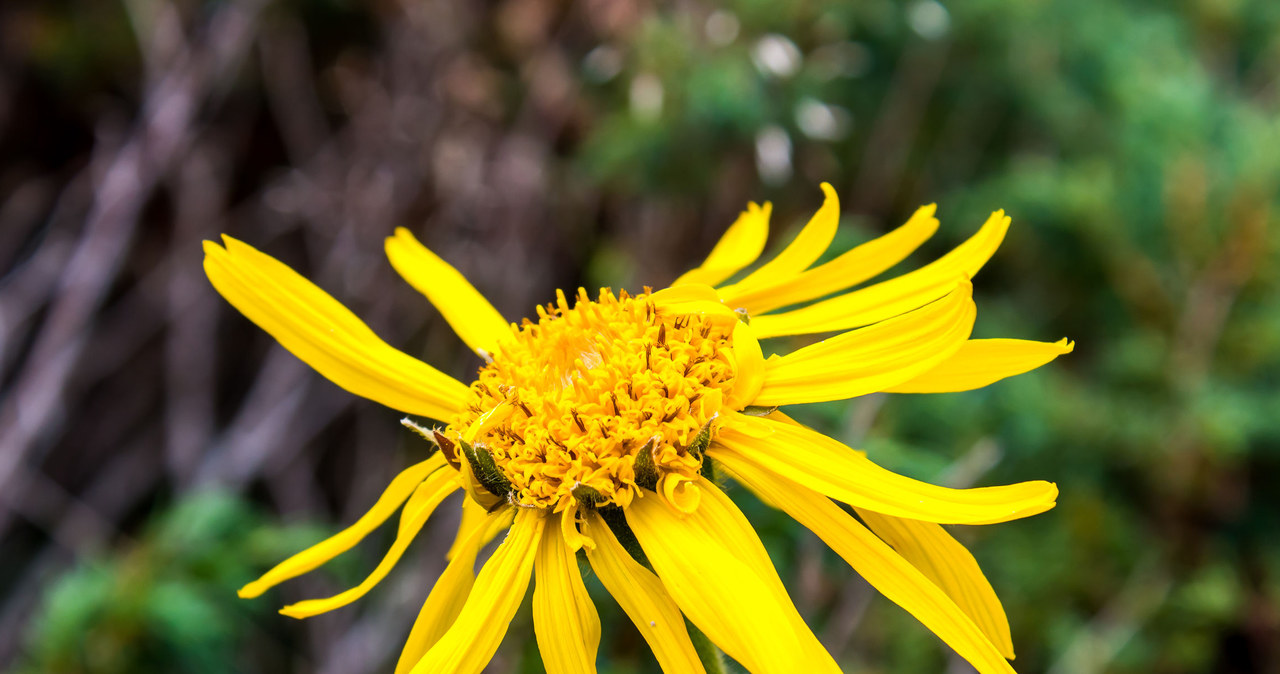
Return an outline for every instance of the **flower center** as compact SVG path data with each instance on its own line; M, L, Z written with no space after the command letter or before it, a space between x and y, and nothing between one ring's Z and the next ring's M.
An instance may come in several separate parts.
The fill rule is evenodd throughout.
M469 450L478 480L492 492L503 491L516 505L562 509L576 502L583 505L628 505L641 488L662 492L672 501L680 500L684 483L696 479L702 464L702 452L718 427L717 415L733 384L735 366L727 329L698 314L676 314L653 302L648 290L637 297L604 289L595 303L580 289L573 308L559 291L556 303L538 307L538 322L527 320L471 384L466 408L452 421L445 434Z

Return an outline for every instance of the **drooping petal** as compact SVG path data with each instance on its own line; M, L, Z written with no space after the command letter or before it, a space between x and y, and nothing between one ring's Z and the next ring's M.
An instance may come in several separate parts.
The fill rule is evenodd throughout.
M753 403L765 383L766 364L760 344L747 323L739 322L734 327L732 334L733 353L736 361L736 368L732 390L725 403L734 409L741 409Z
M412 674L433 674L437 672L474 673L482 671L496 651L528 588L538 545L546 525L546 518L539 509L519 509L507 537L483 567L459 615L448 630L413 667Z
M763 250L767 239L771 204L765 203L763 207L751 202L715 246L702 265L685 273L672 283L672 287L694 283L714 286L755 261Z
M304 618L327 612L346 605L362 597L385 577L395 565L436 508L446 497L459 489L456 473L443 469L434 472L417 487L402 511L400 523L395 541L375 570L363 581L355 587L328 598L307 600L284 607L279 612L295 618Z
M970 335L976 316L976 308L971 297L972 285L958 278L959 285L943 299L900 316L866 327L841 334L780 357L772 357L765 362L765 376L761 390L752 404L766 406L845 399L883 390L909 380L941 363L958 350Z
M491 520L491 515L473 499L463 497L462 502L459 528L454 541L446 554L446 559L451 560L464 548L464 543L475 529L486 525Z
M386 344L339 302L282 263L233 238L224 236L225 248L209 241L204 242L206 274L216 289L244 315L274 337L284 347L335 384L355 394L404 412L445 420L451 418L460 407L468 391L465 385L424 363Z
M751 315L761 314L779 308L819 298L863 282L880 274L904 259L935 232L939 224L934 215L937 206L931 204L917 210L907 222L893 231L854 248L828 262L794 276L777 279L748 288L732 286L721 289L720 293L726 304L735 308L743 308Z
M765 548L747 519L726 494L710 480L701 477L698 483L700 490L705 488L705 507L700 507L694 515L700 525L716 537L723 546L731 550L761 578L769 585L781 604L790 605L790 598ZM792 611L798 622L796 631L807 638L811 633L796 612Z
M544 530L535 561L535 585L533 607L536 639L543 662L548 672L571 674L576 673L594 673L596 657L600 638L600 621L581 577L575 553L565 543L558 526L548 525Z
M1005 658L1014 659L1014 652L1009 623L999 598L970 552L939 525L920 521L891 517L863 509L856 509L859 516L870 529L891 546L906 560L947 594L985 634Z
M828 332L869 325L909 311L941 297L952 290L955 278L962 276L973 278L1000 245L1010 223L1003 211L997 211L975 235L941 258L919 269L889 280L790 311L753 317L752 326L760 338Z
M247 584L237 592L241 598L255 598L277 584L315 569L353 547L390 517L410 496L427 477L445 466L445 458L438 453L430 458L403 471L389 484L372 508L353 524L337 534L292 556L280 563L256 580Z
M806 269L824 253L833 239L839 223L839 203L837 194L830 184L823 182L821 187L825 194L824 203L797 236L783 251L739 282L724 289L731 295L749 292L755 288L765 286L796 276Z
M586 514L586 507L575 500L564 508L560 513L560 534L565 545L574 553L584 548L592 548L595 543L591 538L580 531L578 524L580 520L580 515Z
M633 622L650 647L663 671L697 674L705 671L690 639L682 615L660 580L651 572L632 558L598 514L591 510L585 521L586 533L596 544L594 549L587 549L586 554L597 577Z
M883 390L896 393L935 393L965 391L983 387L1005 378L1024 373L1039 367L1073 350L1074 344L1066 339L1054 343L1012 339L967 340L956 352L930 369L900 384Z
M475 581L474 568L477 554L497 533L510 526L514 513L510 508L491 515L479 510L482 519L467 526L468 515L464 509L464 521L448 565L433 587L427 599L421 608L397 663L395 674L406 674L453 624L466 602ZM468 498L465 503L474 503Z
M769 419L732 414L708 450L708 455L733 467L744 463L780 475L844 503L889 515L939 523L984 524L1013 520L1043 512L1054 506L1057 493L1055 484L1042 481L1032 481L1003 486L962 489L952 489L917 481L881 468L862 454L825 435L801 426Z
M779 507L822 539L876 589L913 615L983 674L1012 674L1013 670L985 633L936 585L909 562L828 499L796 483L780 478L747 463L735 463L727 467L732 474L766 501Z
M502 342L511 336L511 326L491 304L461 273L423 245L406 228L397 228L395 235L386 239L385 251L393 267L407 282L424 295L442 314L459 337L474 351L484 354L493 354Z
M661 581L684 614L727 654L754 672L839 671L832 658L813 636L784 592L778 592L781 583L765 555L766 570L761 567L758 551L763 549L751 528L719 529L737 519L712 510L718 499L709 496L694 514L683 515L665 506L660 498L637 498L625 511L628 522ZM703 480L699 488L707 495L719 492L713 483Z

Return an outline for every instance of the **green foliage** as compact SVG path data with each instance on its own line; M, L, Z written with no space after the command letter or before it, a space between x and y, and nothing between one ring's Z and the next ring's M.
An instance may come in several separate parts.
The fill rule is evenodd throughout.
M235 590L255 577L256 572L317 539L315 530L273 527L255 514L244 502L225 494L211 492L193 495L157 517L139 541L119 553L85 561L52 585L27 636L26 658L17 671L48 673L71 672L110 674L118 672L168 671L221 673L245 668L244 654L252 618L267 611L266 603L240 601Z

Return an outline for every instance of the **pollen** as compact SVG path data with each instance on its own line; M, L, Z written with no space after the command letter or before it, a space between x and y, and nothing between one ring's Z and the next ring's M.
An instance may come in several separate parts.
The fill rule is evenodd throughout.
M471 383L466 408L453 419L443 436L460 445L478 480L487 491L519 506L562 510L571 506L626 506L645 491L659 492L676 505L697 495L688 493L701 470L705 448L718 429L721 408L732 387L736 368L729 329L699 314L676 313L654 302L648 290L635 296L603 289L595 302L581 288L572 307L560 291L555 302L537 308L538 321L526 320Z

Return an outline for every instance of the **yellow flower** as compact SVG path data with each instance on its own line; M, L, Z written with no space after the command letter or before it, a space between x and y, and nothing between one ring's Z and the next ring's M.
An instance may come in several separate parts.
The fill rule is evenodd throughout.
M385 243L392 266L440 311L461 338L487 361L469 387L386 344L341 304L281 263L235 239L205 243L205 269L214 286L234 306L325 377L356 395L445 424L432 430L404 420L439 449L398 476L368 513L345 531L286 560L239 592L252 598L343 553L400 509L398 537L381 563L362 584L335 596L288 605L281 613L301 618L335 609L358 599L385 576L440 502L458 489L468 494L448 566L425 602L396 668L397 673L479 672L493 656L533 578L536 641L549 672L594 672L600 625L580 575L576 554L581 549L600 580L634 622L666 672L704 672L684 618L727 654L753 672L839 671L798 614L753 528L711 477L722 471L817 534L871 584L915 616L981 672L1009 672L1013 650L1004 610L970 554L940 524L987 524L1025 517L1053 508L1058 489L1047 481L963 490L934 486L886 471L857 451L791 420L776 406L851 398L879 391L914 393L970 390L1033 369L1072 349L1070 341L969 340L976 313L969 280L997 249L1011 221L999 211L967 242L922 269L848 292L906 257L938 228L933 206L922 207L902 227L817 266L837 227L839 207L834 190L824 183L825 204L781 254L731 284L725 282L756 261L766 242L770 207L750 204L700 266L661 291L558 297L519 325L508 323L458 272L401 229ZM827 332L841 333L787 354L764 357L758 339ZM477 551L505 530L505 539L476 576Z

